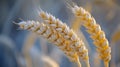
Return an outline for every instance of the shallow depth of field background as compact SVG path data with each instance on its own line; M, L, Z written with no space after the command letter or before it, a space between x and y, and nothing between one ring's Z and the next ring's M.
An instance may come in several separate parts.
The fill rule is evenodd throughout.
M66 22L69 27L71 28L74 26L75 26L73 22L75 22L74 17L69 8L67 8L66 1L62 0L0 0L0 67L77 67L75 63L70 62L68 58L64 55L64 53L55 46L47 41L43 38L41 38L35 34L33 33L28 32L30 31L19 30L19 26L15 25L13 22L14 20L17 24L19 22L20 18L23 20L32 20L41 21L41 20L37 12L37 11L41 9L52 14L64 22ZM78 4L78 5L83 7L91 13L92 15L101 26L101 28L105 31L107 39L109 40L110 45L112 49L112 59L110 63L110 67L120 67L120 0L74 0L72 1ZM79 34L86 44L87 48L89 49L90 63L91 67L101 67L104 65L103 64L99 59L94 46L92 43L92 41L87 33L84 28L79 26L79 27L76 28L79 29ZM84 63L83 62L83 67L84 67ZM75 32L78 33L78 31Z

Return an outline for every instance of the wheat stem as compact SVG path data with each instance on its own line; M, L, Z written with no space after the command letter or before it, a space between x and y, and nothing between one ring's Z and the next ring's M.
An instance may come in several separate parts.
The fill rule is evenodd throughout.
M86 61L86 63L87 67L90 67L89 61Z
M80 63L79 59L77 59L77 63L78 67L81 67L81 63Z
M105 67L109 67L109 62L104 61L104 63Z

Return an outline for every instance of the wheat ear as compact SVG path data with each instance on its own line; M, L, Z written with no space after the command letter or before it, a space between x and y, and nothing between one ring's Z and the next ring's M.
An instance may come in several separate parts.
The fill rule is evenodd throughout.
M52 43L59 47L67 56L71 61L76 62L77 62L79 67L81 67L81 63L79 61L78 55L72 51L72 50L69 46L68 48L69 42L65 40L65 39L60 36L62 35L60 35L55 31L53 30L43 23L41 23L33 21L23 21L19 23L18 24L22 30L23 29L28 30L36 33L40 35L48 40Z
M81 7L78 7L77 5L74 5L73 9L72 7L72 11L76 17L79 17L79 20L80 18L83 23L83 25L87 30L87 32L91 35L91 39L92 38L94 42L93 42L96 47L97 47L97 51L99 52L100 56L101 59L104 60L105 67L108 67L108 64L111 58L111 48L109 46L108 40L106 39L105 34L101 29L100 25L96 23L95 19L92 17L91 18L91 14Z
M90 66L89 63L88 51L85 46L82 40L79 39L75 33L75 31L74 33L72 29L71 29L64 23L58 19L57 19L53 16L52 15L47 13L48 12L41 11L40 14L40 16L46 24L47 25L58 32L62 35L64 39L68 40L70 42L70 46L76 53L77 51L77 53L80 57L81 58L85 61L86 61L88 67Z

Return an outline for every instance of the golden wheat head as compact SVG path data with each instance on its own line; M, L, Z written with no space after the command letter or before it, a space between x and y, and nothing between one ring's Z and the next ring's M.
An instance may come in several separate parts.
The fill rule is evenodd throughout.
M52 15L46 12L42 11L40 13L40 17L42 18L46 25L60 33L64 39L68 40L70 43L69 47L70 46L76 53L77 51L77 53L79 56L81 58L85 61L87 62L87 66L89 67L89 62L88 51L84 44L82 40L79 39L75 32L71 29L64 23L58 19L56 18Z
M81 65L79 61L78 55L75 53L73 51L69 46L69 42L65 40L65 39L61 37L61 35L52 29L47 26L46 24L33 21L23 21L17 24L19 25L21 29L28 30L38 34L39 35L45 38L50 41L50 42L54 44L64 52L71 61L76 62L79 64L80 67Z
M102 60L104 60L105 66L106 67L108 67L108 63L111 59L111 48L109 46L108 40L106 39L105 34L101 29L100 25L96 23L95 19L91 16L91 14L81 7L79 7L76 5L75 4L73 8L71 8L73 13L75 13L73 14L81 20L82 23L83 21L83 25L87 30L87 32L92 36L90 36L93 40L95 42L93 42L96 47L98 52L99 52L99 55Z

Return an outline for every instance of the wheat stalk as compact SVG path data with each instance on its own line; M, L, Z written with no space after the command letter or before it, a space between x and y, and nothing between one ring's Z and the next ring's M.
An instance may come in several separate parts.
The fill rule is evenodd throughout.
M23 21L19 23L18 24L22 30L23 29L28 30L36 33L40 35L48 40L52 43L59 47L67 56L71 61L76 62L77 62L79 67L81 67L81 65L79 61L78 55L72 51L73 50L69 47L67 46L69 46L69 42L65 40L65 39L60 36L62 35L60 35L55 31L53 30L43 23L41 23L33 21Z
M71 8L72 10L72 11L76 17L79 17L79 20L80 18L83 23L83 25L87 30L87 32L91 35L91 39L92 38L94 42L93 42L96 47L97 47L97 51L99 52L100 56L100 58L104 60L105 67L108 67L108 64L111 58L111 48L109 46L108 40L106 39L105 34L101 29L100 25L96 23L95 19L92 17L91 18L91 14L81 7L78 7L77 5L73 5L75 6Z
M53 60L49 57L45 56L42 56L41 59L44 63L44 66L47 67L59 67L59 65Z
M70 46L76 53L77 51L77 53L80 57L81 58L85 61L86 61L88 67L90 66L89 63L88 51L85 46L82 40L80 40L72 29L71 29L64 23L50 14L46 13L48 12L41 11L40 13L40 17L42 18L46 25L47 25L58 32L62 35L64 39L68 40L70 42Z
M22 52L24 55L24 56L26 63L26 67L32 67L33 66L32 61L32 59L29 53L30 50L34 44L34 43L37 38L35 34L31 33L29 33L26 38L25 41L24 45L23 46Z

